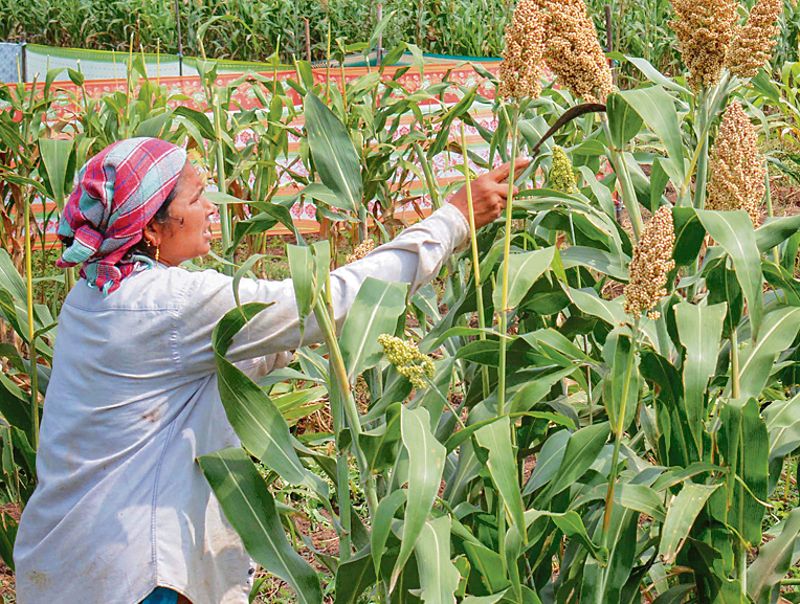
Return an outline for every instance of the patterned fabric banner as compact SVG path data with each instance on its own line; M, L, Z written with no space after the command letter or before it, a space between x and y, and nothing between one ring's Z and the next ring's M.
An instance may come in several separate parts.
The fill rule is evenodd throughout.
M8 43L0 43L0 83L15 83L20 81L20 76L22 69L21 61L22 59L22 46L18 44Z
M494 95L494 86L470 64L462 61L447 62L441 59L424 65L423 70L413 66L396 79L408 92L413 92L444 80L468 87L478 86L478 94L490 100ZM205 112L209 109L199 76L158 78L160 84L166 86L170 94L180 94L184 98L179 105ZM397 186L402 186L408 201L394 215L400 219L412 221L430 211L431 201L425 183L411 173L410 178ZM431 167L439 190L443 190L452 182L463 178L462 155L445 150L435 158ZM56 105L56 113L60 119L69 120L76 114L82 102L82 90L70 82L59 82L54 85L61 99ZM334 69L318 68L310 70L315 83L324 83L329 76L332 86L341 86L342 79L351 82L376 69L367 67L347 67ZM317 232L320 228L314 203L306 202L293 205L291 212L297 227L306 232ZM235 89L229 110L234 112L262 107L250 83L245 81ZM34 204L34 211L41 225L46 227L46 244L56 243L55 233L58 219L54 203ZM95 99L126 88L126 80L98 80L85 82L85 90L88 97ZM283 168L290 168L299 177L309 176L301 161L295 163L301 141L290 133L288 156L277 160ZM480 127L490 130L497 128L490 104L476 103L470 112L472 117ZM489 148L475 127L467 127L467 134L471 152L485 159L489 157ZM297 184L288 171L284 169L279 186L278 195L293 195L299 191ZM282 81L298 77L294 69L261 73L266 78L276 77ZM219 86L226 86L242 78L241 74L220 74L215 82ZM407 134L414 122L414 115L403 116L396 136ZM254 136L254 132L245 130L237 135L235 143L238 148L244 147ZM457 87L453 86L444 96L444 103L449 106L461 99L456 93ZM383 71L384 80L393 79L401 67L389 67ZM490 73L496 73L500 63L490 62L482 66ZM289 89L289 94L298 107L303 100L294 89ZM449 134L450 140L459 142L460 131L455 127ZM303 126L302 113L291 125L298 130ZM441 102L434 99L422 101L423 105ZM278 234L287 232L282 226L273 231ZM417 165L417 173L422 174L421 166ZM479 169L471 162L473 170Z

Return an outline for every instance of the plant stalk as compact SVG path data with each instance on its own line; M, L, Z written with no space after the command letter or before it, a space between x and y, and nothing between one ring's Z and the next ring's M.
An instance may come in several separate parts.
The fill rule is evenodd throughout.
M606 497L602 529L603 543L608 547L609 530L614 504L614 497L616 481L618 477L619 456L624 428L628 397L630 396L631 374L633 370L638 347L639 319L637 318L634 324L631 352L626 363L625 379L621 395L621 403L618 413L616 425L612 427L614 431L614 444Z
M438 187L433 175L429 162L426 156L418 142L414 142L413 145L415 153L420 163L426 183L431 199L432 206L434 210L438 210L441 206L439 195Z
M771 184L769 176L769 168L767 164L767 168L765 172L765 200L768 218L773 218L774 212L771 194ZM780 252L778 246L777 246L772 249L774 263L780 266Z
M214 107L214 111L216 142L215 146L217 179L219 192L224 194L227 193L224 159L224 154L220 114L222 110L218 97L215 94L213 99ZM232 266L233 250L229 249L231 245L231 233L230 214L227 202L222 201L219 206L219 210L221 226L222 243L225 259L229 261L224 268L226 274L231 274L232 270Z
M701 136L698 147L699 151L699 155L696 166L695 183L695 188L693 202L694 209L703 209L705 204L707 176L708 168L708 148L709 130L705 124L708 120L706 96L704 93L703 102L699 116L700 136Z
M505 400L507 345L506 332L507 334L509 274L510 245L512 233L513 199L514 195L515 167L518 151L518 113L512 109L511 126L512 145L510 161L510 171L508 179L508 191L506 205L504 239L503 268L501 278L501 309L495 309L499 312L498 319L500 336L499 347L498 380L497 393L497 413L499 417L505 414ZM508 114L504 104L503 110L508 120Z
M30 199L25 195L24 204L25 250L26 280L26 301L28 328L29 359L30 367L29 371L31 394L31 445L34 450L38 450L39 438L39 414L38 391L38 371L34 316L32 266L31 225L30 216L31 212Z
M378 503L375 479L370 470L365 456L358 443L358 437L362 432L358 410L352 394L346 369L336 336L333 321L326 305L319 301L315 305L314 312L329 350L329 361L334 379L334 384L336 392L341 395L341 405L347 425L351 432L352 447L359 469L371 515L375 513ZM331 401L340 398L337 396L331 396Z
M740 396L740 371L738 345L738 339L735 327L731 333L730 339L731 345L731 377L732 385L731 390L732 398L737 400Z
M461 126L461 140L464 163L465 186L467 195L468 219L470 230L470 234L473 270L476 290L476 302L478 318L478 324L481 331L479 335L479 340L485 340L486 336L484 331L486 327L481 275L479 254L474 214L474 208L471 187L471 175L468 163L466 131L462 121ZM484 398L489 398L489 375L488 366L482 365L481 369L482 381L482 390Z
M509 274L510 244L512 235L513 202L515 185L515 164L518 152L518 108L512 109L512 116L510 120L506 106L502 104L502 109L511 126L510 129L512 140L504 232L504 242L503 267L501 279L501 307L498 312L498 329L500 334L497 393L497 416L505 415L505 400L507 345L506 332L507 334ZM506 521L503 503L498 498L497 505L498 549L501 557L504 573L507 577L509 573L509 562L506 558L505 545ZM513 441L514 432L513 426L510 437Z
M631 178L622 151L611 146L611 136L607 118L604 114L602 118L602 123L605 134L609 144L610 160L617 176L619 183L624 206L628 213L633 230L634 243L637 243L644 227L638 200L636 196Z

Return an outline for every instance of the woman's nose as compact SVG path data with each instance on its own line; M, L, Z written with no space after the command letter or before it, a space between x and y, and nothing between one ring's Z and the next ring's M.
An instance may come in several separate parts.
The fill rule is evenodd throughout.
M206 203L207 216L214 217L218 215L218 209L215 204L214 205L208 198L204 197L205 205Z

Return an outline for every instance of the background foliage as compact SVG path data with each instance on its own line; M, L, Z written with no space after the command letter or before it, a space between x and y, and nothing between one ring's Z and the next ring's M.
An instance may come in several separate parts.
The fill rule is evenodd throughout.
M363 42L365 26L374 27L377 23L375 4L361 0L268 0L261 2L226 0L181 0L184 55L200 56L196 34L201 25L214 18L204 37L206 56L222 59L264 61L276 51L279 39L281 59L305 58L305 17L309 20L313 60L320 60L326 57L328 27L333 40L340 39L349 44ZM126 51L132 35L136 49L177 53L178 45L174 4L161 0L0 0L0 38L8 41L19 40L48 45ZM390 48L401 42L411 42L430 53L498 58L502 53L504 28L513 8L510 0L385 0L384 15L395 13L384 33L384 46ZM604 44L606 40L605 5L611 9L613 49L646 59L666 73L674 75L681 65L668 23L673 17L669 0L611 0L587 0L588 5ZM792 0L784 0L785 5L780 42L772 63L777 66L797 59L800 9ZM753 5L749 0L743 6Z

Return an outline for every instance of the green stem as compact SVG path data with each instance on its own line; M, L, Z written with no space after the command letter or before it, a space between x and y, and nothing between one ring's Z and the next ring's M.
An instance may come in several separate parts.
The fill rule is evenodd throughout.
M34 315L33 298L31 233L31 222L30 217L31 209L29 200L26 196L24 203L25 247L26 282L26 303L27 311L29 356L30 368L29 373L31 384L31 445L34 450L38 450L39 433L38 375Z
M693 202L693 207L697 209L703 209L705 204L708 166L708 153L709 125L710 121L709 110L710 95L707 89L703 88L701 92L700 101L697 112L698 136L698 143L691 159L690 165L680 191L678 201L679 205L688 205L688 189L693 172L695 172L695 188ZM700 270L701 262L699 255L694 261L692 273L696 275ZM689 290L690 299L697 295L699 288L699 283L695 283Z
M339 509L339 522L341 529L338 536L340 541L339 548L339 558L340 562L345 562L351 557L351 538L352 532L350 491L348 473L348 456L342 452L338 452L336 462L336 481L337 501ZM334 429L337 434L341 432L343 420L340 413L338 414L334 413Z
M738 542L736 545L736 573L739 578L739 584L741 588L742 602L747 602L747 550L741 540L737 538Z
M422 375L427 384L439 397L447 408L452 414L459 425L463 430L467 427L461 418L460 415L447 398L436 385L427 375Z
M465 129L463 121L461 127L461 139L464 164L465 185L467 196L468 218L470 233L472 260L476 292L476 302L478 318L478 324L481 331L479 335L479 340L485 340L485 315L479 254L474 214L474 209L471 185L471 175L468 163L467 142ZM485 400L489 395L489 374L487 365L482 365L481 369L482 381L482 391Z
M498 372L497 397L497 416L505 415L506 364L507 356L507 334L509 274L510 245L512 234L512 225L515 171L515 164L518 152L518 110L512 109L512 117L510 121L506 105L502 104L502 109L509 124L512 140L505 219L504 236L504 249L501 282L501 302L500 309L495 309L498 313L498 329L500 334ZM506 558L505 547L506 519L502 501L497 501L498 548L501 557L504 574L508 576L509 563ZM513 427L511 437L513 439Z
M342 354L336 337L334 325L327 306L321 301L315 304L314 312L329 350L329 361L332 372L335 396L331 396L332 404L336 398L341 404L344 417L351 434L352 447L360 473L371 516L375 513L378 503L375 479L370 470L365 456L358 443L358 437L362 432L359 413L352 392Z
M774 212L771 195L771 185L769 177L769 169L767 165L765 172L765 200L768 218L773 218ZM777 246L772 249L773 259L776 264L780 265L780 252Z
M215 147L217 179L219 192L224 194L227 193L224 159L224 150L222 137L221 118L221 113L222 109L220 105L219 100L216 96L213 100L214 110L216 142ZM223 200L219 206L223 250L225 259L229 261L225 266L224 270L226 274L231 274L232 268L233 250L229 249L232 243L231 234L230 216L227 202Z
M731 333L730 339L731 345L731 376L732 384L731 393L733 399L738 399L740 395L740 377L738 343L738 339L735 327Z
M739 533L736 537L737 541L736 547L736 551L738 567L738 575L740 582L742 601L747 601L747 550L746 545L741 534L744 528L745 522L744 518L745 510L745 495L744 488L740 485L736 492L738 496L738 523ZM740 421L738 430L739 452L737 456L737 464L739 467L735 470L740 476L744 476L745 452L745 437L743 424ZM730 472L734 472L733 467Z
M513 199L514 195L515 166L518 150L518 114L512 110L513 115L511 122L512 148L510 162L510 171L508 179L508 189L505 218L503 263L501 281L501 308L497 309L500 335L499 348L498 378L497 395L498 399L497 406L497 416L505 415L505 400L507 345L506 332L507 332L509 275L510 244L512 233ZM508 114L504 104L503 109L508 121Z
M616 424L613 428L615 437L610 471L608 483L602 529L603 543L608 548L609 529L614 505L614 497L616 481L618 476L619 455L624 428L625 419L632 380L631 375L634 369L634 363L638 348L639 321L638 317L634 324L631 352L626 363L625 376L621 397L620 407L618 411Z
M703 127L704 133L699 145L700 153L697 163L697 167L695 179L695 187L693 205L696 209L703 209L705 204L707 176L708 168L708 130Z
M634 239L634 243L638 242L644 227L638 200L636 197L632 181L622 151L613 147L611 143L611 136L607 118L603 115L602 122L606 137L609 142L609 151L611 164L617 176L621 191L624 206L627 211L632 224Z
M431 197L432 206L434 210L438 210L441 206L438 188L435 180L427 157L418 142L413 143L415 153L422 168L427 187Z
M704 205L705 195L705 184L707 173L708 143L708 137L711 125L713 121L712 117L721 109L721 105L727 94L730 81L730 74L726 72L710 94L706 90L702 96L702 104L697 122L701 126L698 138L698 143L694 151L683 182L678 193L678 205L688 205L688 189L691 182L691 178L697 167L697 176L695 192L695 207L702 210L702 207L697 205L699 199L697 193L698 189L702 189L702 205ZM702 184L700 179L701 160L706 165L702 167Z
M336 488L341 530L337 529L340 541L339 550L340 563L348 560L351 555L351 540L352 530L348 459L347 454L339 449L339 436L342 432L345 424L344 406L340 397L341 390L331 375L329 381L329 387L334 434L334 441L336 448ZM329 274L324 292L324 308L322 307L323 301L319 301L315 306L315 314L328 342L334 342L334 346L338 350L334 322L321 320L321 314L326 318L334 316ZM349 382L345 382L347 386L349 391Z

